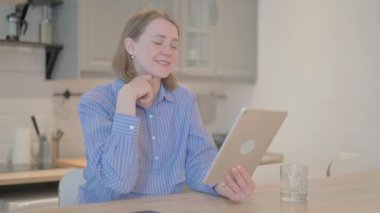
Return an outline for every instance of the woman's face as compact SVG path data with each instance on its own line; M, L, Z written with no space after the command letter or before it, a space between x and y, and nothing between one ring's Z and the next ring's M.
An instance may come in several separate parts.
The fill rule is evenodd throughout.
M134 40L126 38L125 44L126 48L130 55L134 56L133 60L136 71L139 75L151 75L157 78L166 78L174 68L178 60L178 49L179 41L177 27L167 20L162 18L160 18L152 21L147 25L144 31L137 40L133 41Z

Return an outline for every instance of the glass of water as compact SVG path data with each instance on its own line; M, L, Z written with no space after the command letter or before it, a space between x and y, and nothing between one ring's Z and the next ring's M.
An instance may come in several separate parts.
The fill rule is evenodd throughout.
M308 196L308 166L301 164L284 164L280 166L280 180L281 184L280 193L281 199L285 201L298 202L306 201Z

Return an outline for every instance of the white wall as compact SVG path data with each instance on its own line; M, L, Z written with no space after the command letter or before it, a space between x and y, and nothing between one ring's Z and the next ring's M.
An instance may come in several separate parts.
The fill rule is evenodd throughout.
M288 110L288 117L269 150L284 153L286 162L307 163L310 167L310 176L325 176L328 162L336 156L338 152L350 152L359 153L362 157L372 160L379 158L379 117L379 105L380 31L380 1L376 0L268 0L260 0L259 5L259 24L258 79L251 105L258 108L266 108Z

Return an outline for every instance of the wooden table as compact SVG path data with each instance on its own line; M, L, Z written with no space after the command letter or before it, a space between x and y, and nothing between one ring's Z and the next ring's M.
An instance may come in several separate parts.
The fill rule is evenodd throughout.
M79 212L83 213L112 212L130 212L148 210L154 210L160 212L252 212L261 213L259 212L271 213L327 213L334 212L338 213L342 212L347 213L378 213L380 210L380 171L346 176L316 179L310 181L309 190L309 201L301 203L294 203L281 201L279 195L279 184L258 187L254 194L247 200L239 204L234 203L222 198L194 192L168 196L121 201L110 202L101 204L95 204L74 206L63 208L50 208L32 209L20 212L29 213L43 213L47 212L66 213L72 213Z

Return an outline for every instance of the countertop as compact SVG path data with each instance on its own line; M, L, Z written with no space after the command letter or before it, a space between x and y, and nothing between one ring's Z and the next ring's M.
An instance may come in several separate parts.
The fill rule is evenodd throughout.
M63 168L55 168L39 170L21 171L14 171L10 172L0 173L0 185L10 185L31 183L35 183L50 182L59 181L65 173L69 171L73 167L82 168L86 166L86 162L85 158L69 158L65 159L60 159L54 160L54 164ZM271 153L266 153L261 160L261 165L277 163L281 163L283 161L283 157L281 154Z
M86 159L84 158L69 158L65 159L60 159L54 160L54 163L58 165L65 166L76 167L80 168L84 168L86 165ZM277 163L281 163L283 160L283 156L282 154L274 153L266 153L261 160L260 165L272 164Z
M58 159L54 160L54 163L58 165L65 166L80 168L84 168L87 165L86 160L85 158L64 158L62 159Z
M25 184L28 183L35 183L50 182L59 181L65 173L69 171L72 168L67 167L65 168L55 168L39 170L23 171L14 172L2 173L0 175L0 186L5 185Z

